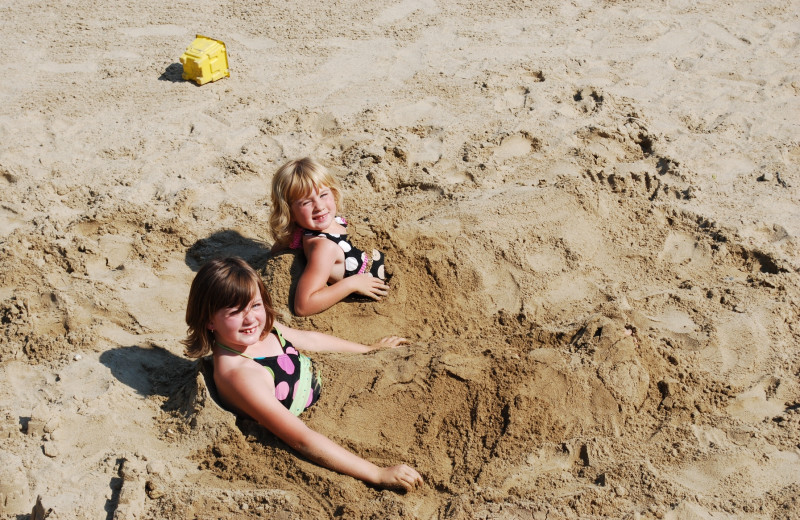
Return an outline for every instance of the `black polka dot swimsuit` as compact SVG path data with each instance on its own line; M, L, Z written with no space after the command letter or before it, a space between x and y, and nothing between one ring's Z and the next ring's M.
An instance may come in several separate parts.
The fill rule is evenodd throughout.
M322 236L334 242L343 250L345 257L345 270L344 277L367 272L375 277L385 281L384 254L374 249L371 256L361 250L353 246L347 239L347 234L335 234L303 229L303 236ZM335 221L346 228L347 224L344 218L336 216Z

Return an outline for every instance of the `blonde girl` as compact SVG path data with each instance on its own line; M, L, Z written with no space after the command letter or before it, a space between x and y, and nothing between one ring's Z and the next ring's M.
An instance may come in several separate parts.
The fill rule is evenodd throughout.
M337 214L342 200L340 186L333 176L321 165L309 157L286 162L274 175L272 185L272 209L270 217L270 227L274 242L273 251L287 248L302 249L308 261L296 287L294 308L296 315L305 316L321 312L351 294L358 294L377 300L386 295L389 288L385 280L383 254L374 249L370 255L353 246L347 238L346 221Z

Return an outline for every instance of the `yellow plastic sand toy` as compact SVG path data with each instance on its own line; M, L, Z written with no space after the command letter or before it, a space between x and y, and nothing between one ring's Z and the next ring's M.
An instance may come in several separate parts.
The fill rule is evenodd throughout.
M191 80L200 85L229 76L228 62L225 44L221 41L213 39L197 34L196 38L179 59L183 67L182 79Z

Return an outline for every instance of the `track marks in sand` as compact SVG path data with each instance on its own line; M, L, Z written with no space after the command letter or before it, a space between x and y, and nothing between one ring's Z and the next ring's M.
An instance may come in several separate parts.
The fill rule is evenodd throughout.
M620 195L644 197L652 201L659 199L690 199L693 195L693 191L685 176L681 174L678 161L670 158L658 155L655 146L657 139L646 130L637 120L629 118L627 122L615 128L605 128L594 126L589 126L579 130L575 136L579 144L572 151L583 171L583 177Z

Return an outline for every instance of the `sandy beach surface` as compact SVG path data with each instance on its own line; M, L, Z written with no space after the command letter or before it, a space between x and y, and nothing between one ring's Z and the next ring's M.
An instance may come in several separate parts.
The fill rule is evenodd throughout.
M470 2L457 0L186 2L46 2L25 0L0 6L0 352L0 519L193 519L274 518L455 519L772 519L800 517L800 2L700 0ZM426 485L410 494L381 490L307 462L259 426L219 408L198 363L183 356L184 310L190 282L202 262L221 255L241 255L264 275L283 321L366 343L392 333L408 337L409 347L363 355L319 354L326 385L321 401L303 415L310 426L378 465L406 462L420 470ZM385 250L393 276L390 295L380 303L349 300L311 318L296 318L288 309L304 258L289 253L271 256L268 226L271 175L287 158L315 156L340 178L354 243ZM231 76L202 86L183 80L179 57L199 33L226 43Z

